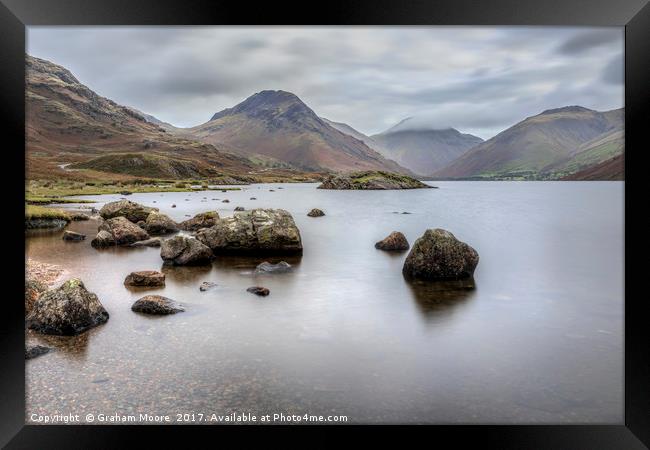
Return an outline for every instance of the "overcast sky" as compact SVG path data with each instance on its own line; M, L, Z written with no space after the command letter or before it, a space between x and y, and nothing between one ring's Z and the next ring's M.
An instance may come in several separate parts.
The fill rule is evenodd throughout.
M380 132L411 115L413 125L437 128L454 127L461 131L488 138L519 121L547 109L577 104L600 111L623 107L623 28L505 27L51 27L28 27L28 53L66 67L83 83L100 94L124 105L132 106L176 126L189 127L205 122L216 112L234 105L256 92L268 89L280 89L295 93L320 116L346 123L367 135Z

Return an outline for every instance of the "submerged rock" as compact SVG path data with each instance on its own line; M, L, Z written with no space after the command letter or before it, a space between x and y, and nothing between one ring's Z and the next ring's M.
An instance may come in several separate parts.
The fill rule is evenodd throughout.
M202 282L199 288L200 291L206 291L211 289L217 286L217 284L213 282Z
M106 204L100 209L99 214L103 219L109 219L120 216L124 217L135 224L139 221L146 221L149 214L153 211L158 211L158 209L149 207L127 200L118 200L120 201L110 202Z
M174 221L168 216L157 211L152 211L147 217L144 225L144 229L151 235L172 233L178 231L178 224Z
M254 272L255 274L280 273L286 273L292 271L292 266L288 263L286 261L282 261L276 264L272 264L266 261L257 266Z
M221 253L236 254L256 253L279 254L297 254L302 253L302 245L300 233L290 213L282 209L255 209L243 212L230 217L219 219L213 227L201 230L197 234L197 239L212 249L215 254Z
M382 250L391 251L403 251L409 249L409 244L405 236L401 232L393 231L390 235L375 244L375 248Z
M47 291L39 296L26 319L27 327L44 334L63 335L77 335L91 328L104 323L108 320L109 314L104 308L95 294L88 291L80 279L74 278L62 284L59 288Z
M268 296L270 293L269 289L264 287L256 286L251 287L247 288L247 292L249 292L259 296Z
M86 236L86 235L79 233L65 230L62 236L62 239L68 241L78 241L85 240Z
M325 178L321 185L317 186L320 189L351 190L377 190L400 189L430 188L431 187L414 178L404 175L381 171L365 171L347 174L331 175Z
M152 238L140 241L137 241L131 244L128 245L131 247L160 247L161 245L161 239L157 237L153 237L155 238Z
M165 274L157 271L137 271L129 274L125 279L124 284L130 286L155 287L161 286L165 286Z
M325 216L325 214L322 210L315 208L314 207L307 215L307 216L312 217L318 217Z
M228 199L224 199L223 201L222 199L222 203L229 203L229 200Z
M423 236L416 240L404 263L403 274L408 278L427 280L457 280L467 278L472 276L479 260L479 256L475 249L460 241L451 232L441 229L427 229Z
M179 228L186 231L197 231L203 228L208 228L214 226L219 217L218 213L214 211L210 211L197 214L192 218L184 221L179 224Z
M42 293L46 292L48 289L47 285L41 282L30 278L25 280L25 316L27 316L31 311L36 301Z
M177 265L196 265L209 263L213 256L211 249L195 238L184 236L176 236L164 241L161 246L161 258L167 263Z
M126 217L119 216L104 221L98 228L99 232L97 236L90 244L94 247L101 247L109 245L128 245L138 241L141 241L149 238L148 233L144 230L125 218ZM112 237L114 244L111 244L110 238L104 234L100 235L102 231L106 232Z
M157 295L148 295L137 300L131 307L132 311L148 314L157 315L162 315L173 314L185 311L185 310L180 304L169 298Z
M36 218L34 219L25 219L25 229L51 228L64 228L68 224L68 220L63 219Z
M25 349L25 359L31 359L44 354L48 353L52 350L51 348L39 345L34 345L30 346L26 346Z

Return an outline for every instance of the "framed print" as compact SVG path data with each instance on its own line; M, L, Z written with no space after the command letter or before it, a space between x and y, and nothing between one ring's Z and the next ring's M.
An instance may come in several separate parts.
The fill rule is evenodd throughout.
M646 448L649 442L648 341L642 294L636 294L642 264L634 263L638 205L632 187L641 165L641 137L648 120L648 70L650 7L642 0L613 3L555 2L365 2L327 4L320 14L287 15L288 7L220 2L2 1L2 93L8 214L12 219L23 209L26 218L5 238L16 257L6 259L8 295L5 305L2 444L9 448L113 448L127 445L136 436L184 439L188 436L292 429L353 430L359 426L410 425L458 443L503 448ZM8 236L24 234L24 244Z

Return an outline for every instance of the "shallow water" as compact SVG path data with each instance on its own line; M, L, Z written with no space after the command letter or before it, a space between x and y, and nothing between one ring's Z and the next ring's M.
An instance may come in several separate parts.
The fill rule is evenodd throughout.
M130 306L144 291L128 290L122 282L133 270L160 270L162 266L158 248L94 250L90 245L97 222L74 222L67 228L89 234L85 242L63 242L60 231L30 231L25 244L29 258L62 266L94 291L110 314L108 323L72 338L42 336L28 331L28 342L55 347L55 351L26 362L27 422L33 414L66 414L170 414L174 421L176 413L341 414L353 423L620 423L623 419L623 182L436 182L440 189L400 191L318 191L315 184L250 185L240 191L132 194L128 199L159 208L177 221L208 209L230 216L236 206L284 208L292 213L302 235L304 251L302 258L283 258L295 266L294 273L254 276L251 270L264 259L221 257L208 267L165 268L167 287L145 291L173 298L186 306L186 312L164 317L150 317L132 312ZM474 277L475 289L445 290L445 285L409 285L400 274L406 252L395 255L374 249L374 243L395 230L402 231L411 243L428 228L446 228L478 251L481 258ZM272 291L267 298L245 292L252 285L264 285ZM312 208L324 209L326 216L312 219L305 214ZM198 289L202 281L213 281L219 286L204 293ZM120 195L90 196L101 203L118 199Z

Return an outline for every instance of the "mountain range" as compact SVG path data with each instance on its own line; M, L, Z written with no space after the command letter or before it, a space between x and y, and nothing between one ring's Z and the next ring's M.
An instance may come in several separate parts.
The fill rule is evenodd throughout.
M81 83L67 69L42 59L26 56L26 115L27 161L30 178L70 177L75 178L93 177L218 178L258 182L271 176L299 179L329 172L349 172L363 170L378 170L418 175L428 178L463 179L623 179L624 144L623 109L601 112L578 106L570 106L549 110L523 120L486 141L452 128L439 129L408 118L383 132L368 136L345 124L320 117L294 94L280 90L265 90L252 95L233 107L216 112L206 123L190 128L178 128L132 107L123 106L99 95Z

